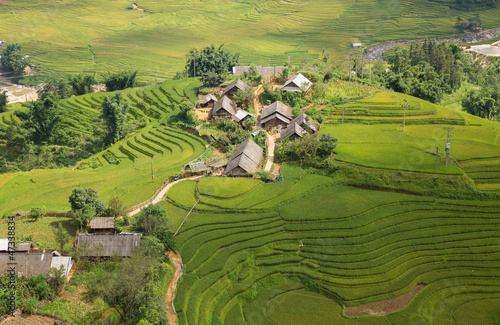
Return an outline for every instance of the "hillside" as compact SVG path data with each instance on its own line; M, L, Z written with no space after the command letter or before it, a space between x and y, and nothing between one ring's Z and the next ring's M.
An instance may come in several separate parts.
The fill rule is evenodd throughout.
M366 45L376 42L400 39L447 36L456 32L454 25L458 15L465 19L473 16L472 12L460 11L437 2L424 0L414 1L380 2L372 0L359 2L348 0L269 1L253 0L244 2L218 1L209 1L200 6L190 0L185 2L150 0L137 1L138 7L145 10L127 10L131 1L122 0L105 2L93 0L83 2L74 0L40 1L17 0L0 2L0 39L5 39L9 43L19 43L29 53L33 63L43 64L39 71L61 73L117 71L136 67L141 70L142 79L152 80L157 72L159 79L171 78L175 72L181 70L185 54L193 47L201 48L210 44L224 44L231 51L241 53L241 63L272 64L283 64L289 58L294 65L316 57L324 49L337 58L345 58L352 42L361 42ZM499 8L475 9L483 22L483 28L498 27Z

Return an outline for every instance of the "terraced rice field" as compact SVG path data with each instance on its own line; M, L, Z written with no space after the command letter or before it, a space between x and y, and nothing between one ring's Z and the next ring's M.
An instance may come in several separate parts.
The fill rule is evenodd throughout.
M344 124L341 123L342 115L342 105L322 110L327 123L322 125L321 132L329 132L339 139L335 159L357 165L396 170L409 170L429 173L450 174L459 175L464 173L473 180L479 190L490 191L500 191L500 142L500 125L496 123L405 95L393 92L381 92L368 99L360 100L345 105ZM446 134L445 127L453 127L450 154L450 164L445 167L445 156ZM407 110L405 131L402 130L403 109L400 105L406 98L410 106ZM436 147L439 147L439 165L435 170L435 159Z
M106 150L80 162L75 170L70 169L46 170L33 170L28 172L0 174L0 214L9 213L20 209L29 210L33 207L45 205L49 211L69 211L68 198L73 188L90 186L98 190L100 197L106 202L114 195L119 196L127 206L132 206L148 199L165 182L168 177L180 173L182 165L200 156L205 151L205 142L200 138L165 124L174 118L179 111L177 104L184 98L193 96L192 88L197 87L199 82L172 81L162 84L158 89L150 87L124 90L124 97L131 101L138 98L129 114L129 120L146 118L150 121L147 126L115 144ZM66 117L74 123L72 127L76 134L91 133L100 114L99 104L104 92L76 97L61 101ZM148 111L147 105L158 108L158 119L148 118L142 110ZM142 100L144 91L157 97L146 103ZM152 182L151 167L153 163L154 179Z
M299 182L298 167L286 164L282 166L285 182L272 184L257 183L253 180L208 178L174 186L169 193L168 204L181 207L186 214L199 193L209 197L206 202L197 206L177 235L178 248L184 262L184 272L177 289L175 304L180 324L309 324L313 318L315 324L352 323L375 324L436 324L443 324L456 319L466 323L496 324L494 309L500 306L500 284L497 276L500 266L498 241L500 202L456 201L364 190L334 185L329 177L307 174ZM379 317L344 318L342 308L396 297L413 289L418 283L426 285L404 310ZM251 197L252 204L244 205L244 197ZM477 308L486 312L465 312ZM231 191L223 189L230 185Z
M153 81L156 75L162 80L171 78L173 74L183 68L184 54L194 47L201 48L211 44L224 44L232 51L241 53L241 64L282 64L290 58L292 63L297 64L316 58L324 47L335 58L345 58L352 42L361 42L367 45L373 42L412 38L443 37L456 33L454 26L457 15L465 19L473 17L473 12L458 11L433 1L392 1L312 0L308 1L280 0L233 2L205 1L202 5L189 1L181 2L170 0L143 0L137 4L146 11L126 10L131 1L121 0L109 2L90 0L84 2L73 0L38 1L16 0L0 6L0 35L9 43L19 42L28 52L34 63L42 63L41 71L45 73L118 71L140 66L140 79ZM483 28L497 27L500 8L486 8L476 11L483 22Z

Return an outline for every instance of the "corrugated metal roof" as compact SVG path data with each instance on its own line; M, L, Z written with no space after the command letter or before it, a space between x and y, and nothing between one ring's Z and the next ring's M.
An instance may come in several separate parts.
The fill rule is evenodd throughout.
M28 252L31 248L31 243L21 243L17 245L16 250L16 251L21 252Z
M228 92L234 88L236 88L240 90L242 90L249 87L245 82L238 78L233 81L227 86L225 88L223 94L223 96Z
M226 174L237 167L240 167L246 171L255 170L261 158L263 153L263 149L250 139L247 139L236 147L234 151L231 155L228 163L224 173Z
M111 256L115 255L120 256L130 256L139 245L139 242L142 234L137 234L132 234L78 234L77 245L80 245L84 243L89 243L90 252L85 252L86 256ZM102 247L102 252L100 248L100 247Z
M90 228L93 229L113 229L114 227L114 217L97 217L97 218L92 219Z
M9 241L6 237L6 239L1 238L3 239L0 239L0 251L8 251L8 245Z
M251 116L251 114L250 113L245 111L246 110L239 109L233 117L233 119L237 122L239 122L247 116Z
M230 99L226 96L223 96L220 100L215 103L210 113L210 117L212 117L218 113L222 109L226 111L232 115L233 116L236 112L237 105Z
M65 275L68 276L70 270L73 265L73 261L71 257L63 256L53 256L52 259L50 267L51 268L53 267L59 269L61 265L63 266L65 271Z
M289 90L284 88L296 88L298 89L294 91L302 91L301 87L304 83L306 91L312 84L313 83L306 78L306 77L299 73L292 78L285 82L285 84L281 87L283 91L284 90Z

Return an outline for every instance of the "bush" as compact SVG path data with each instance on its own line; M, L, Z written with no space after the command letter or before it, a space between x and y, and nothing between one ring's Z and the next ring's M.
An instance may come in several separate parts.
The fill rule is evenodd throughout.
M40 218L41 218L45 217L46 213L40 208L32 208L30 211L31 218L35 221L36 221Z
M42 300L49 296L51 292L50 286L46 280L46 276L45 273L41 273L38 275L36 275L29 278L29 287L31 287L35 293L38 299L38 300Z
M264 171L259 171L261 172L257 172L256 175L262 180L265 182L267 182L271 180L272 180L272 178L270 174L268 172Z

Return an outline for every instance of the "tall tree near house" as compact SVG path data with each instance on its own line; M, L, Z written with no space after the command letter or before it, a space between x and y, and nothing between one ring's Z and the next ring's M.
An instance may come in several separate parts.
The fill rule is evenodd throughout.
M82 210L87 206L94 210L97 215L103 215L106 211L106 206L99 198L96 190L92 188L88 187L86 188L74 188L69 198L69 202L71 206L72 211L74 212Z
M118 141L124 137L125 133L126 120L128 111L130 107L130 103L125 99L121 93L118 93L113 96L105 96L102 105L102 114L101 116L105 123L107 128L106 144L112 144Z
M7 91L3 91L5 92L0 92L0 113L5 112L8 110L7 107L8 100L7 95Z
M90 93L93 93L93 89L92 86L95 82L95 80L94 76L90 75L85 75L79 74L77 75L69 76L69 83L72 88L73 93L76 95L82 95Z
M63 227L61 223L62 222L59 222L57 227L52 229L53 232L55 237L56 242L60 245L60 250L63 250L64 244L65 244L70 240L70 236L66 230Z
M165 210L161 209L159 205L154 205L150 204L142 209L136 220L136 226L142 230L146 236L151 235L158 231L164 227L166 227L169 221Z
M29 108L28 119L26 123L26 129L28 129L30 136L35 144L39 144L49 141L52 135L52 131L60 120L61 112L58 110L59 96L48 95L45 99L29 103L23 105Z
M14 71L17 75L23 72L25 68L29 65L29 61L26 55L22 51L20 46L16 43L12 44L8 44L4 50L1 55L1 60L3 67L9 70Z
M212 72L219 75L224 75L231 71L232 67L238 65L239 61L239 54L233 54L225 49L223 48L223 44L216 48L213 44L198 51L197 49L192 49L187 55L188 62L187 66L188 76L193 76L195 69L196 71L196 76L200 76L207 72Z

